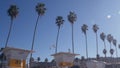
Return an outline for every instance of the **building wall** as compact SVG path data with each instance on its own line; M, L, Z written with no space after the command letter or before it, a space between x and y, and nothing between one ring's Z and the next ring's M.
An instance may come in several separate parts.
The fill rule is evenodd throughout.
M16 68L20 68L18 67L22 68L25 68L26 66L26 61L24 60L10 59L8 62L8 66L11 68L13 67Z
M112 66L114 66L114 68L116 68L117 65L117 68L120 68L120 63L119 62L120 62L120 58L113 58L112 60L111 58L108 58L105 60L105 58L100 58L99 61L102 62L102 61L104 62L104 61L108 61L105 63L105 67L102 68L113 68ZM34 65L33 68L55 68L56 66L55 63L49 62L46 63L46 62L33 62L33 65ZM76 68L77 67L77 68L79 67L79 68L89 68L89 66L87 67L86 62L87 62L87 60L81 60L80 59L78 61L74 61L74 66L72 67L71 68ZM95 58L93 58L88 60L95 60ZM116 63L115 61L117 60L117 64ZM99 66L99 63L97 64ZM69 68L70 68L70 67Z

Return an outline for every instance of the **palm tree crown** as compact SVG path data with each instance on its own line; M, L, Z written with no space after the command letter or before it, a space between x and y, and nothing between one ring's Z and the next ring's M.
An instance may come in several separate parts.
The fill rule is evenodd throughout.
M17 16L19 12L18 11L19 7L18 9L16 5L11 5L9 9L8 10L8 15L11 16L11 19L16 18L16 16Z
M63 17L62 16L58 16L56 19L56 23L59 28L64 22Z
M95 23L93 26L93 31L96 33L99 28Z
M88 26L86 24L82 24L84 25L81 27L81 29L84 34L86 34L86 30L88 30Z
M111 43L113 39L113 36L110 34L108 34L107 37L108 42Z
M38 3L36 6L36 10L38 13L38 15L44 15L45 11L46 11L45 4L41 3Z
M60 27L64 22L63 17L62 16L58 16L56 19L56 23L58 27L58 31L56 41L56 46L55 53L57 53L58 41L59 34L60 28Z
M105 41L106 35L102 32L100 35L100 38L103 40L101 41Z
M70 12L68 16L68 20L71 21L69 22L73 24L74 22L74 20L75 22L77 17L76 14L74 12Z

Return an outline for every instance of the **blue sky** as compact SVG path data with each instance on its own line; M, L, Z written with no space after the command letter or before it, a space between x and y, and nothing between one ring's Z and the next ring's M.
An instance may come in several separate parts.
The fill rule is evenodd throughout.
M57 31L57 27L55 23L55 20L57 16L63 16L63 17L65 21L62 27L61 27L59 39L58 48L58 52L62 51L66 52L70 48L71 50L71 25L68 20L67 17L67 16L69 13L69 11L74 11L77 15L77 20L74 24L74 35L75 49L75 53L77 53L81 55L77 57L85 56L85 42L84 35L81 30L81 26L84 24L87 24L89 30L87 31L88 39L88 45L89 57L95 57L96 55L96 49L95 34L92 29L92 25L96 23L99 27L98 36L99 52L100 56L104 56L102 52L103 48L104 48L103 43L99 36L101 32L104 32L106 34L112 34L117 41L118 43L116 44L120 44L120 31L119 33L120 25L120 4L119 6L120 0L18 0L4 0L0 2L0 47L4 47L8 32L10 23L10 18L7 13L7 11L10 5L14 4L18 6L19 8L19 13L16 19L14 19L14 24L12 29L11 36L9 40L8 46L13 47L27 49L31 50L32 38L33 32L35 23L38 15L37 14L35 10L35 6L40 2L45 3L47 10L44 16L42 16L39 20L39 24L37 30L35 42L34 47L35 52L33 55L34 58L36 58L39 56L40 56L42 61L47 57L50 61L53 57L50 55L54 53L54 48L50 49L51 45L55 45ZM107 56L110 56L109 51L109 44L106 39L107 51L108 51ZM113 46L112 44L112 48L116 48ZM118 53L120 57L120 53L118 51Z

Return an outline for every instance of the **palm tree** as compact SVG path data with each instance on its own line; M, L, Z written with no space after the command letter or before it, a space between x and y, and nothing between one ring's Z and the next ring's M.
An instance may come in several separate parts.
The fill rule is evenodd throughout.
M48 58L45 58L45 62L48 62Z
M87 40L87 36L86 31L88 30L88 26L86 24L82 24L84 25L81 27L81 29L85 36L86 42L85 40L86 46L86 56L88 60L88 49Z
M96 54L97 59L99 59L98 48L98 41L97 32L99 28L95 23L93 26L93 28L92 28L96 35L96 48L97 56Z
M117 57L116 63L116 65L118 61L118 57L117 46L117 40L116 39L112 39L114 40L112 41L114 46L115 46L116 54L116 59ZM117 64L116 67L117 68Z
M18 7L15 5L11 5L7 12L9 13L7 14L11 17L11 21L9 30L8 35L6 40L5 47L7 47L9 39L13 25L13 19L17 17L15 16L17 16L19 12L18 11Z
M118 44L118 48L120 49L120 44Z
M111 47L111 43L113 39L113 36L110 34L108 34L107 37L107 39L110 44L110 53L112 58L113 52L114 54L114 51Z
M104 48L103 52L105 56L106 59L106 53L107 53L105 41L106 35L102 32L100 35L101 40L104 42Z
M58 27L58 31L56 41L56 48L55 53L57 53L58 41L59 34L60 28L64 21L62 16L58 16L56 19L56 23Z
M38 14L38 15L35 26L34 31L33 37L31 50L33 50L35 37L37 27L38 23L39 17L45 14L46 7L45 9L44 6L45 8L45 4L41 3L38 3L36 6L36 11ZM32 58L32 54L31 52L31 56Z
M120 44L118 44L118 48L120 49Z
M75 58L74 61L78 63L79 62L79 58Z
M40 57L37 57L37 61L39 62L40 61Z
M45 58L44 63L45 61L45 65L46 67L44 68L48 68L48 58Z
M52 58L51 63L55 63L55 59L53 59Z
M33 36L32 44L31 51L33 51L34 43L36 32L37 27L38 23L39 17L44 15L46 10L45 6L46 5L42 3L38 3L35 8L37 13L38 13L38 15L35 26ZM30 59L32 58L32 54L31 52Z
M68 21L71 23L72 27L72 50L74 54L74 40L73 35L74 37L73 33L73 30L74 26L73 25L76 20L77 17L75 13L74 12L70 12L68 16Z
M118 59L117 48L117 40L116 39L112 39L114 40L112 41L114 46L115 46L116 52L116 56Z
M85 57L83 56L81 56L81 61L84 61L85 59Z

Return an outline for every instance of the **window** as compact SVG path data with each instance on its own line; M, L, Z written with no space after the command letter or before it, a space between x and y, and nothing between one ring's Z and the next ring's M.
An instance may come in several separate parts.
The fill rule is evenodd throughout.
M21 64L21 60L16 60L15 64Z

